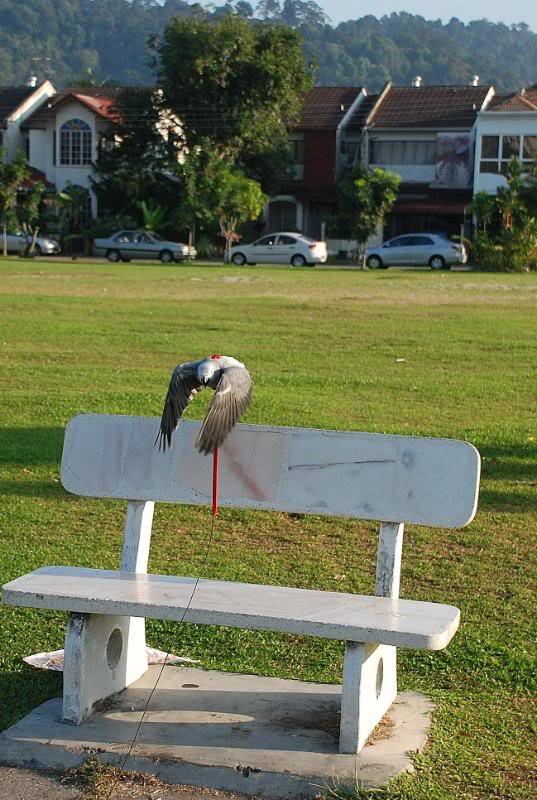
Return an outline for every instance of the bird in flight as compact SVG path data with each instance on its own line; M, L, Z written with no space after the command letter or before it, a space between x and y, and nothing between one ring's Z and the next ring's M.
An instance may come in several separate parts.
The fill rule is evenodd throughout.
M207 409L200 432L196 441L196 448L205 454L212 453L220 446L250 404L252 379L244 364L232 357L218 354L214 354L204 359L186 362L177 366L172 373L163 409L159 432L155 442L164 452L171 447L171 437L189 403L200 390L207 386L213 389L215 393Z

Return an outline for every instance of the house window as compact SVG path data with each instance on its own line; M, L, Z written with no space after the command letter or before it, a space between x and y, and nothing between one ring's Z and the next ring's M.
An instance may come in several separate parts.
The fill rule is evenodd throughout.
M292 163L296 165L304 163L304 142L303 138L293 138L289 140L289 149L291 157Z
M493 173L497 174L499 171L500 136L482 136L481 143L481 150L480 173Z
M521 137L514 135L502 135L501 171L504 172L509 163L510 160L514 157L520 160Z
M529 165L537 158L537 135L517 135L505 134L494 136L482 136L481 143L481 149L480 172L498 174L504 171L513 156L524 164Z
M355 164L358 159L360 148L361 143L359 139L344 139L341 143L341 152L345 159L347 164L351 165Z
M529 162L531 163L537 160L537 135L523 135L522 152L522 156L523 162Z
M60 164L78 166L91 164L92 146L92 141L91 130L88 124L82 120L78 119L74 119L62 124L60 131Z
M369 161L371 164L388 165L434 165L436 160L436 140L394 140L390 141L374 140L370 140L370 156Z

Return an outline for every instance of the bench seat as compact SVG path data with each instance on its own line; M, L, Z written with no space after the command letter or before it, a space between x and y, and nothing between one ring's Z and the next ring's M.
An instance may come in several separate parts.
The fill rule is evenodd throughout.
M428 602L292 588L218 581L200 580L184 621L192 623L209 624L310 635L352 642L362 642L434 650L445 648L459 627L459 610L452 606ZM4 585L3 600L4 604L91 614L111 614L181 621L191 598L195 582L193 578L133 573L75 567L54 566L41 568Z

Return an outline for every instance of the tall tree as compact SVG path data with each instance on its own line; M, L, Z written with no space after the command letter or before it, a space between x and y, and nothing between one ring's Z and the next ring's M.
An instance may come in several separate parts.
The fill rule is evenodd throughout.
M172 173L177 162L182 141L182 134L179 122L174 116L164 109L161 94L150 89L130 88L120 92L116 102L118 119L101 141L96 166L97 177L93 182L93 189L97 197L99 210L103 214L126 214L143 223L142 202L151 202L171 211L171 206L177 202L177 185L166 177Z
M226 242L226 259L231 243L238 238L237 230L241 224L256 219L259 215L268 198L262 191L258 182L249 178L238 168L230 164L216 152L209 141L205 140L185 156L178 168L181 174L184 188L180 207L183 223L193 230L196 224L203 226L206 232L214 234L217 229Z
M0 220L2 227L2 254L7 257L7 231L9 223L15 219L15 210L17 202L17 195L21 186L28 177L30 172L27 160L24 154L20 152L17 153L11 162L4 162L4 152L0 147Z
M39 180L23 192L20 192L18 196L16 213L18 221L26 237L26 246L25 255L32 255L36 247L36 240L41 226L44 220L44 215L43 200L46 186Z
M189 149L208 139L219 153L229 158L244 159L272 149L275 143L286 140L288 129L299 117L304 92L312 86L312 76L303 59L299 34L285 26L252 25L236 15L230 15L216 23L203 20L174 19L168 24L161 41L155 43L157 69L163 90L164 102L182 122L186 144Z
M220 229L220 234L225 240L225 261L229 263L229 256L231 245L240 238L237 232L240 225L258 218L268 198L262 191L258 183L248 178L239 171L225 166L220 172L218 182L215 188L215 210Z
M360 163L344 175L338 186L338 210L340 231L342 235L358 241L360 249L359 262L363 264L364 249L368 240L384 222L396 199L400 180L399 175L379 168L370 169Z
M328 22L328 18L320 6L312 0L284 0L283 8L280 16L281 21L293 27L299 27L305 25L322 26L326 26Z
M261 0L256 7L256 13L259 18L266 20L275 20L280 18L281 12L281 6L279 0Z

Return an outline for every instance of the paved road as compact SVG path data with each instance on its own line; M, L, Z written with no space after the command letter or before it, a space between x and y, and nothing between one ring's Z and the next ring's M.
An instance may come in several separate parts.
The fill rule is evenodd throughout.
M81 792L71 787L61 785L58 778L54 776L16 768L0 767L0 800L77 800L82 797Z

